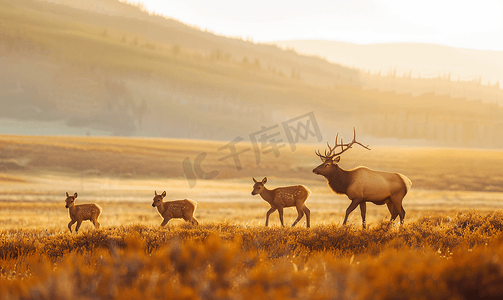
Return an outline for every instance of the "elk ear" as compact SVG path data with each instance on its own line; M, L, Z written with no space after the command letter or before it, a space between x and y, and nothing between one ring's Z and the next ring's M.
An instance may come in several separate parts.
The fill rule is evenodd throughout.
M66 197L69 197L69 195L67 191L66 193Z
M160 195L164 198L166 195L166 191L163 191L164 192Z
M77 198L78 194L76 192L74 195L74 198Z
M156 197L158 195L156 191L157 190L154 191Z
M262 181L263 185L264 184L267 182L267 178L265 176Z
M252 178L255 184L256 182L257 184L257 180L254 178Z
M334 163L338 163L340 160L340 156L336 156L338 157L334 158L332 162Z

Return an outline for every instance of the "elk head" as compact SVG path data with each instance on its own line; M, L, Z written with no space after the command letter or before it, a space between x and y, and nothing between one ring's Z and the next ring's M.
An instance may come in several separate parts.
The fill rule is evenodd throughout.
M265 186L264 186L267 181L267 179L265 176L261 182L259 182L254 178L252 178L254 182L253 190L251 193L252 195L256 195L261 193L265 188Z
M161 205L163 199L166 195L166 193L165 191L160 195L159 196L155 190L155 195L153 199L153 202L152 207L155 207Z
M326 157L322 158L322 164L313 169L313 173L319 175L326 177L334 171L338 162L340 161L340 156L338 156L334 158L332 157Z
M352 142L344 144L341 137L341 144L338 143L338 137L339 133L338 132L335 139L335 143L334 147L330 147L329 143L327 141L328 150L330 151L325 150L324 156L318 151L314 152L321 158L322 163L313 170L313 174L321 175L326 177L333 172L336 168L337 163L340 161L340 155L349 149L354 145L352 144L357 144L369 150L371 149L369 147L362 144L356 140L356 130L354 126L354 136ZM333 153L337 147L341 147L341 152Z
M67 197L65 201L66 203L65 208L69 208L73 206L74 206L75 197L76 199L78 195L76 192L73 196L70 196L67 191L66 193L66 197Z

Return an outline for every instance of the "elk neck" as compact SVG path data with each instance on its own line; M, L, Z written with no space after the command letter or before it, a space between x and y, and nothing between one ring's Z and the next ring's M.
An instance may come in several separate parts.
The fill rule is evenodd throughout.
M274 198L274 194L273 190L271 190L267 189L264 185L264 188L260 195L266 202L271 203Z
M164 213L165 209L165 205L164 201L161 201L161 204L156 207L159 213L162 214Z
M338 194L346 194L348 188L352 180L352 175L351 171L347 171L341 168L337 165L335 165L335 170L329 174L326 178L328 184L333 191Z
M76 210L76 205L71 206L69 209L68 207L70 217L75 216Z

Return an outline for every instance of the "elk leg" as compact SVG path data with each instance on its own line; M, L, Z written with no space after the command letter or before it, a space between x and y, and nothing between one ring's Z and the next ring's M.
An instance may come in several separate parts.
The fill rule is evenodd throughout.
M279 217L282 227L284 227L283 216L283 208L278 208Z
M68 224L68 227L71 233L72 233L72 229L71 228L74 223L78 221L74 220L71 220Z
M360 208L362 220L362 225L364 230L366 227L366 219L365 221L366 215L366 203L364 200L361 204L360 202Z
M168 218L164 218L164 219L160 226L161 226L161 227L166 225L169 221L171 219L169 216Z
M303 204L302 204L298 206L296 206L296 208L298 213L298 217L297 218L292 225L293 228L299 221L300 221L304 214L303 208Z
M185 216L183 216L183 219L187 222L191 223L193 225L198 225L198 222L193 215L193 213L192 211L189 215Z
M355 200L352 200L351 204L348 207L346 211L345 217L343 223L343 225L345 225L347 221L349 214L359 205L359 201Z
M400 225L403 225L405 216L405 210L403 209L403 205L401 208L400 215Z
M396 219L396 215L397 213L400 217L400 225L404 225L403 224L405 216L405 210L403 209L402 202L404 195L402 194L403 195L397 194L399 195L392 196L391 201L394 208L394 216L393 221L395 217Z
M269 218L270 214L274 212L275 210L276 212L276 208L271 207L268 211L266 215L266 221L265 225L266 227L268 226Z
M82 220L78 220L77 223L75 230L77 234L78 232L78 231L82 223Z
M307 226L307 228L310 228L310 212L309 208L306 208L308 207L304 205L303 208L303 210L306 216Z
M93 224L94 224L95 228L100 228L101 225L98 221L97 217L92 219L91 220Z
M388 202L387 203L388 209L391 215L390 221L393 222L396 218L398 215L398 213L393 204L394 203Z

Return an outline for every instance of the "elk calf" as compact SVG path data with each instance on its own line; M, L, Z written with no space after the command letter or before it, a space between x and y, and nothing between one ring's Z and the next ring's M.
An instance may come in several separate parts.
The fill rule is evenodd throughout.
M172 201L164 202L163 199L166 195L165 191L159 196L155 190L155 195L153 199L152 207L157 207L158 212L164 220L161 224L161 226L165 226L171 218L182 218L193 225L198 225L198 221L194 218L194 213L197 206L197 202L188 199Z
M270 190L265 187L265 183L267 182L267 178L265 176L262 181L258 182L253 178L254 183L252 195L260 194L263 199L270 204L271 207L267 213L265 226L268 226L269 217L274 211L278 210L281 225L284 226L283 217L283 209L286 207L296 207L298 216L292 225L292 227L296 225L305 214L306 216L307 228L310 228L310 211L305 204L305 203L311 192L308 188L302 185L285 187L281 187Z
M75 230L77 234L82 222L82 221L89 220L93 223L96 228L99 228L101 224L97 221L102 212L102 208L96 204L87 204L75 205L75 200L79 194L75 193L72 197L66 191L66 203L65 207L69 209L69 215L72 220L68 223L68 227L71 233L72 231L71 226L77 222Z

